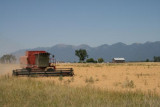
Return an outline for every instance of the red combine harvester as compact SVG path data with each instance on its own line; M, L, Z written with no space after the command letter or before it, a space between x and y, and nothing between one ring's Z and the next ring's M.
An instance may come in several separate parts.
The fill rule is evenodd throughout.
M50 57L51 55L45 51L26 51L26 55L25 56L21 56L20 59L20 64L22 68L23 69L19 69L13 70L13 73L11 73L15 76L27 76L25 75L30 76L72 76L74 75L73 70L72 68L56 68L56 64L55 60L54 63L50 63L54 60L54 56L53 55L51 59Z

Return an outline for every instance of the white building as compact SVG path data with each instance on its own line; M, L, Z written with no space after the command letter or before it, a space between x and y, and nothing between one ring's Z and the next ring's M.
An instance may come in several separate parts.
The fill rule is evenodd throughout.
M113 58L112 61L114 63L124 63L125 62L125 58Z

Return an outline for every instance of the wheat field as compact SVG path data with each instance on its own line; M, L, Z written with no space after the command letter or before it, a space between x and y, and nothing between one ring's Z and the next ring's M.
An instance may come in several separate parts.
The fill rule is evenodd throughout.
M82 86L91 85L92 87L99 88L103 90L107 90L124 91L129 90L133 91L140 90L144 92L152 91L156 92L160 94L160 63L126 63L122 64L59 64L58 67L72 67L74 70L75 74L74 78L74 82L71 82L71 86L81 87ZM67 81L68 77L64 77L64 82ZM56 78L55 81L57 81Z
M118 107L124 107L128 106L133 107L160 107L160 63L134 63L112 64L113 63L105 64L89 64L85 63L81 64L77 63L63 63L57 64L57 68L73 68L75 75L72 77L60 77L62 76L56 77L12 77L12 70L20 68L19 64L0 64L0 107L21 107L23 106L28 107L32 106L33 107L77 107L113 107L111 106Z
M148 62L150 63L145 63L139 62L141 63L127 63L117 64L111 63L105 64L89 64L85 63L81 64L77 63L65 63L57 64L57 68L73 68L74 70L74 74L76 74L72 77L40 77L36 78L37 80L46 81L44 80L49 80L53 81L57 84L66 85L66 84L72 87L83 87L88 86L104 90L124 91L128 90L133 91L140 90L144 92L153 91L159 94L160 94L160 63ZM8 74L6 75L11 75L13 69L15 69L20 68L18 64L1 64L0 67L0 73L1 75ZM25 78L27 77L23 77L21 78Z

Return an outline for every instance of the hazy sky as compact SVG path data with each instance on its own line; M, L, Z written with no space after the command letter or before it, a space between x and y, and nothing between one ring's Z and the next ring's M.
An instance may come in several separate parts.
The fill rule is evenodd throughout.
M43 47L52 46L56 44L70 44L72 45L87 44L91 46L98 46L104 44L112 44L118 42L122 42L128 44L135 43L133 42L143 43L147 41L160 41L160 0L0 0L0 54L7 52L13 51L22 48L26 48Z

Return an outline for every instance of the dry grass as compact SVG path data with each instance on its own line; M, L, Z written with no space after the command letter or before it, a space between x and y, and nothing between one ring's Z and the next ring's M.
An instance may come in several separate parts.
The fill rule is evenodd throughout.
M122 64L58 64L58 67L72 67L74 70L75 74L74 78L75 80L69 85L76 87L86 86L88 84L86 81L87 78L88 80L91 76L94 81L92 84L93 87L102 89L103 90L107 90L124 91L129 90L133 91L140 90L144 92L153 91L155 91L160 94L160 90L159 86L160 82L160 63L126 63ZM131 81L131 84L135 85L132 88L128 87L124 88L123 86L126 82L127 81ZM66 79L68 79L68 77L64 77L64 81ZM53 80L57 81L56 78L53 78ZM119 83L116 85L114 84ZM125 79L127 78L128 80Z
M92 87L98 88L104 90L110 90L121 91L132 90L130 91L140 90L144 92L153 91L155 91L160 94L160 63L134 63L114 64L78 64L80 63L76 64L69 63L67 64L57 64L57 69L58 67L61 68L71 67L74 69L75 75L72 79L72 77L62 77L64 78L59 77L55 77L43 78L44 82L46 80L53 80L58 84L66 84L68 80L69 85L75 87L83 87L91 83ZM20 68L19 65L4 65L0 64L0 74L11 74L12 70L18 68ZM135 85L131 88L126 86L126 88L124 88L124 84L128 83L127 82L127 81ZM36 79L41 81L42 77L40 77Z
M101 106L106 106L104 105L112 106L112 104L116 106L122 105L123 106L127 106L127 104L131 104L131 106L159 106L160 98L160 63L135 63L113 64L66 64L57 64L57 67L62 68L71 67L74 69L75 77L43 77L33 78L29 79L28 77L22 77L16 78L10 77L11 73L13 69L19 68L19 65L4 65L0 64L0 74L5 76L0 77L0 96L1 96L0 100L0 104L4 106L8 103L9 106L12 105L13 101L21 101L20 97L24 98L23 104L25 100L29 102L24 106L30 106L33 102L27 100L28 98L34 101L33 97L34 98L39 97L35 102L40 101L44 99L45 101L42 105L47 104L52 104L55 106L64 106L65 103L67 107L68 106L98 106L97 103ZM68 101L62 104L61 105L61 99L59 98L66 96L63 100ZM10 97L16 96L18 94L18 98L16 99L11 98L11 101L6 99L10 99ZM21 91L24 96L20 96L17 91ZM12 93L12 90L16 91L18 93ZM3 97L6 98L5 101L1 98ZM78 100L74 100L78 98L80 102L78 104ZM8 93L14 94L12 96L8 94ZM33 93L30 97L27 95ZM81 97L80 93L85 95ZM110 99L108 102L104 99ZM46 97L49 101L45 100ZM54 99L53 103L50 102ZM54 91L58 89L60 91ZM58 93L62 93L59 96ZM55 95L57 99L54 98ZM36 91L34 94L35 89ZM84 101L87 100L88 102ZM33 82L33 87L32 85Z
M7 75L5 76L1 76L0 79L0 107L23 107L21 106L28 107L112 107L110 106L119 107L140 107L138 106L147 107L159 107L160 105L160 98L156 93L152 92L145 94L143 92L139 91L132 92L132 91L119 92L106 90L96 89L92 87L90 87L90 85L83 87L70 87L69 84L62 85L60 84L55 84L55 81L51 80L43 81L45 80L38 80L37 82L37 78L28 77L28 78L11 77Z

